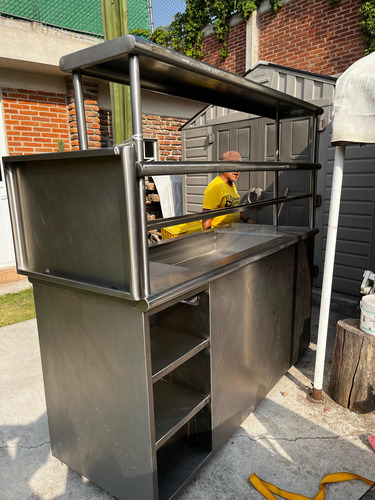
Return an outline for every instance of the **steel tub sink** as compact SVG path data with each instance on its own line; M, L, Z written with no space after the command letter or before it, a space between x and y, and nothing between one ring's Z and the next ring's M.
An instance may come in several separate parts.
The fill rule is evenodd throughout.
M200 268L205 267L209 268L226 258L264 244L281 236L280 234L265 233L253 231L239 230L225 230L219 229L192 234L184 237L166 241L159 245L150 248L150 261L186 268Z

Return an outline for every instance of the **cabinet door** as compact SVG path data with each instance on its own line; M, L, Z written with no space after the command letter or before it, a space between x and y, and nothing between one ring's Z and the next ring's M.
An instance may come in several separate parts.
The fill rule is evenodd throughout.
M226 441L287 370L290 366L293 335L293 300L294 248L291 247L245 267L211 283L210 287L211 309L211 343L212 391L213 451L220 449Z

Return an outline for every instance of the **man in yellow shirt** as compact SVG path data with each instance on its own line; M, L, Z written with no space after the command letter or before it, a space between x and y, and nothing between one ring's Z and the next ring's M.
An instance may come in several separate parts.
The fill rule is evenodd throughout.
M224 172L209 183L204 193L203 211L227 207L234 207L240 205L240 198L234 183L239 176L239 172ZM233 223L238 223L240 219L247 223L254 223L244 212L238 212L203 220L202 224L204 229L208 229ZM224 153L221 159L223 161L242 161L241 155L235 151L229 151Z

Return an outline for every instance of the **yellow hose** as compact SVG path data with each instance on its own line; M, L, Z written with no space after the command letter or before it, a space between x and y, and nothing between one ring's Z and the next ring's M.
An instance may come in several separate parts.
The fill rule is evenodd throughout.
M277 500L276 495L287 500L323 500L325 497L325 485L327 484L355 480L360 480L365 482L371 486L375 485L375 482L355 474L344 472L340 472L327 475L321 482L319 488L319 493L312 499L303 495L298 494L286 491L281 489L276 486L261 479L254 473L249 477L249 481L262 496L268 500Z

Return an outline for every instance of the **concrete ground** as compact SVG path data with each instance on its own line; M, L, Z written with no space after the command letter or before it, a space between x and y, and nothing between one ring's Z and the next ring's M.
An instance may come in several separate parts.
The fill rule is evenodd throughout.
M342 408L327 396L324 405L310 404L305 397L313 381L314 357L319 308L313 305L312 343L306 356L284 376L226 444L208 463L179 496L179 500L254 500L263 498L247 481L252 472L282 488L313 497L317 492L320 481L327 474L340 471L352 472L375 480L375 453L368 442L368 436L375 433L375 412L359 415ZM53 500L58 499L101 500L114 498L51 456L36 321L30 321L0 328L0 500ZM327 500L339 499L358 500L369 487L366 483L354 482L328 486ZM325 382L328 386L336 319L354 316L331 312Z
M8 283L0 283L0 296L3 295L10 293L15 293L29 288L33 286L32 285L27 279L22 279L17 281Z

